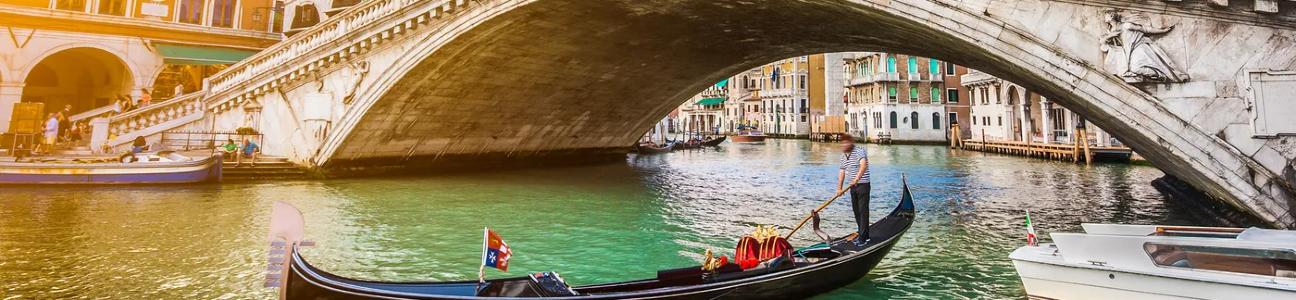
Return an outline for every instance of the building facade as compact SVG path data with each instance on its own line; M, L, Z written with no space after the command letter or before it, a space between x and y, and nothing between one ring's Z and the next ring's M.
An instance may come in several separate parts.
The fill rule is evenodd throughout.
M961 83L970 93L970 133L965 138L978 140L1031 142L1032 143L1059 143L1068 144L1076 141L1075 130L1082 123L1087 129L1089 142L1096 146L1120 146L1121 142L1104 131L1048 98L1026 89L1018 85L979 71L971 70L965 75L961 76Z
M823 84L822 73L811 71L823 65L823 54L802 56L781 60L761 67L758 79L760 84L759 99L761 103L763 119L758 126L767 135L778 137L790 137L795 138L808 137L810 133L810 121L812 102L822 103L822 99L813 99L817 97L823 97L822 93L811 93L812 89L822 91L822 87L815 87L812 83Z
M846 118L848 131L860 139L888 138L894 141L913 142L943 142L947 140L947 122L945 78L945 63L935 59L898 54L865 52L849 55L843 58L846 77Z
M267 0L0 0L0 22L8 28L9 37L0 46L0 132L7 132L15 103L24 102L45 103L45 112L52 112L70 104L78 120L93 117L108 111L107 107L123 94L137 100L147 92L157 103L177 94L202 90L202 79L237 61L281 40L281 2Z
M945 108L948 122L947 127L952 127L953 124L957 124L960 131L960 137L967 138L971 133L971 106L969 89L962 84L962 76L970 72L966 67L946 62L944 68Z

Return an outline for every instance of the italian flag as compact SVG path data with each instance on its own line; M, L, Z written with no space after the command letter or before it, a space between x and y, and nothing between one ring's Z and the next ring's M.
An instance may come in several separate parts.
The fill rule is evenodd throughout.
M1029 209L1026 212L1026 220L1025 225L1027 233L1027 244L1030 246L1037 246L1037 238L1035 229L1033 227L1029 214Z

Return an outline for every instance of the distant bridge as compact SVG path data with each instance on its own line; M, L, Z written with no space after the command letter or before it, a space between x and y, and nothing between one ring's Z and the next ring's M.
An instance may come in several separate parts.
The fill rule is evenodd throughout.
M848 51L886 51L933 57L975 68L1041 92L1114 134L1165 171L1230 204L1281 227L1296 228L1296 170L1295 103L1281 98L1296 93L1296 9L1291 1L1206 1L872 0L732 1L718 0L374 0L360 4L210 78L204 94L179 100L110 124L118 143L172 129L229 129L253 126L265 133L264 152L325 169L363 168L412 162L460 164L499 159L541 159L555 155L621 152L682 100L724 77L777 59L813 53Z

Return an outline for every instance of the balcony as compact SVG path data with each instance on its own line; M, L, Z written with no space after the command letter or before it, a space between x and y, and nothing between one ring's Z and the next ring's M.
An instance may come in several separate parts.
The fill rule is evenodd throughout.
M761 96L767 98L795 97L805 97L806 95L805 90L795 89L787 88L789 89L780 89L766 90L761 93Z
M866 84L874 82L874 75L862 75L851 78L848 82L848 86L857 86Z
M899 81L900 79L899 73L891 72L884 73L878 73L874 75L875 81Z
M942 74L944 73L936 73L934 74L928 74L926 75L926 79L927 81L936 82L943 82L944 80L945 75Z
M971 72L961 76L961 81L963 85L971 85L993 81L998 80L998 78L983 72Z

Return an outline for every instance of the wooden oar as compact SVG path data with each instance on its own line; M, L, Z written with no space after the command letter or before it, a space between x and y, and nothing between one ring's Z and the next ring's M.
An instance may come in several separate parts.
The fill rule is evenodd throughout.
M850 189L847 188L838 193L831 198L815 209L786 235L785 238L789 238L801 228L810 220L812 219L814 215L824 209L829 205L846 193Z

